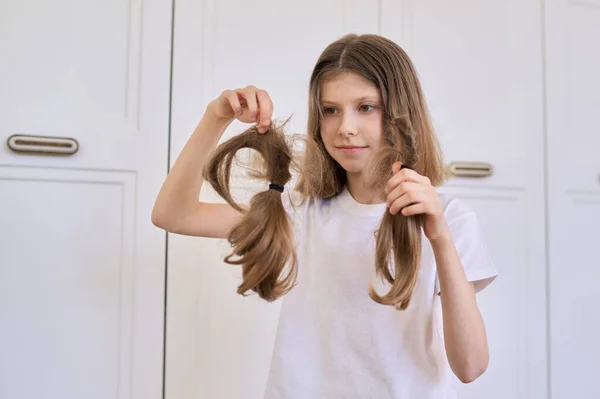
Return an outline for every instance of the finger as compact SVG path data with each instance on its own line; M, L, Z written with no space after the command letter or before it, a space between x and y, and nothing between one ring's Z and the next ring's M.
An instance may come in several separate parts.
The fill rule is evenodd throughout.
M405 207L401 210L401 214L405 216L412 216L420 214L424 214L427 213L427 204L423 203L418 203L413 205Z
M400 184L406 181L411 182L418 183L422 182L421 176L417 173L409 169L402 169L391 177L386 184L385 189L385 193L387 194L397 187Z
M265 132L271 124L272 112L272 102L267 92L263 90L258 90L257 92L258 106L260 110L258 119L259 127L259 132Z
M418 183L425 185L432 185L428 177L420 175L420 174L406 166L402 166L398 172L394 174L386 186L387 193L391 190L396 186L402 182L407 181Z
M236 92L232 90L226 90L223 94L226 101L228 102L232 109L234 113L237 117L241 116L243 113L243 109Z
M258 108L256 93L256 88L252 86L248 86L241 92L247 104L249 116L251 122L256 122L257 118Z
M422 203L424 199L424 196L422 192L414 191L406 193L401 196L389 201L388 204L390 204L389 209L390 209L390 213L395 214L397 213L406 207L419 203Z
M386 202L390 204L402 196L408 193L414 192L423 191L423 189L421 185L417 183L405 181L401 183L388 193L386 197Z
M430 181L428 177L422 175L417 172L411 167L403 164L399 173L403 173L407 176L407 180L414 181L426 185L430 185Z

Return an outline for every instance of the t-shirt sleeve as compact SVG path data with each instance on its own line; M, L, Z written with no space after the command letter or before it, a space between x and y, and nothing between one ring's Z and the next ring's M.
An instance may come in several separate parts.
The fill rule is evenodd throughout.
M453 239L468 281L474 283L475 291L479 292L489 285L498 275L496 268L486 244L484 235L477 216L475 212L467 207L463 202L457 199L451 199L446 208L446 216ZM436 293L440 294L440 286L438 277L436 275Z

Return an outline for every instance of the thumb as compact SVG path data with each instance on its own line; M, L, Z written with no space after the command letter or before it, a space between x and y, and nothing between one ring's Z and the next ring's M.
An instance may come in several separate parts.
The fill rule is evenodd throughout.
M392 166L392 170L393 174L395 174L399 172L401 168L401 162L394 162Z

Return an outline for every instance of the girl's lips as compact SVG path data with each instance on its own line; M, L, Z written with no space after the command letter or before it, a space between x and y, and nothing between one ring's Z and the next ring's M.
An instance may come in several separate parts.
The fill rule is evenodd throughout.
M355 154L367 148L368 147L350 146L346 146L337 148L346 154Z

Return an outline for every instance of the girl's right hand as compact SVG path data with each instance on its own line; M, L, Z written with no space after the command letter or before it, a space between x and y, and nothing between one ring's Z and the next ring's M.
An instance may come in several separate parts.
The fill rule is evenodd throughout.
M221 121L230 122L237 118L240 121L246 123L257 123L259 133L265 133L271 124L273 105L269 94L265 91L251 85L241 89L229 90L223 91L221 95L209 104L207 111L211 112L214 117Z

